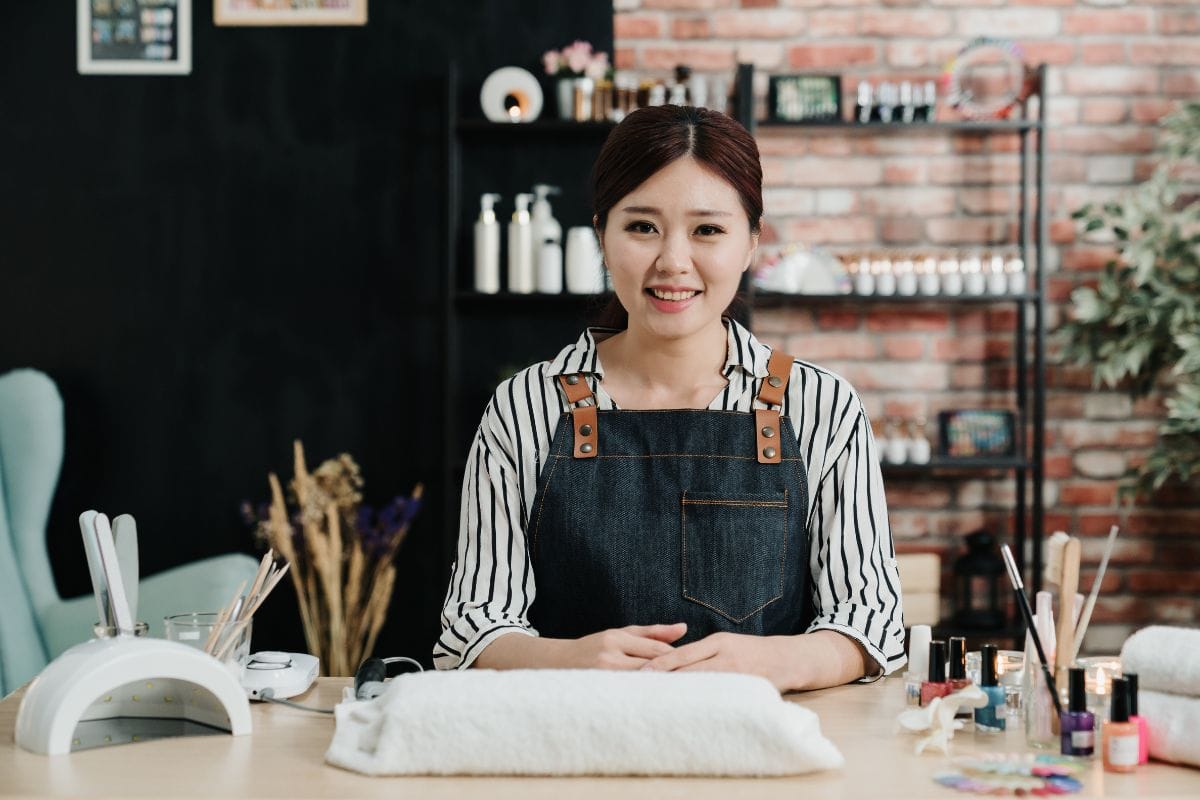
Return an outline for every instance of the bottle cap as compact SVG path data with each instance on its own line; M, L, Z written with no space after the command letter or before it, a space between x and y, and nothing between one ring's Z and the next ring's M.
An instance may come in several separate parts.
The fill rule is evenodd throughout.
M1069 678L1069 702L1068 711L1073 712L1080 712L1087 711L1086 698L1086 674L1084 668L1070 668L1068 672Z
M998 649L996 645L990 644L984 644L981 648L980 685L985 686L994 686L998 685L997 674Z
M929 651L929 646L931 639L931 629L929 625L918 624L911 627L909 637L909 657L908 672L915 680L924 681L928 679Z
M932 640L929 644L928 681L935 683L944 683L946 680L946 642L942 640Z
M949 637L949 680L966 679L966 671L965 654L966 650L964 637Z
M1127 722L1129 718L1129 682L1124 678L1113 678L1111 682L1112 696L1111 703L1110 722Z
M1138 673L1124 673L1123 676L1128 683L1129 701L1129 716L1138 716Z

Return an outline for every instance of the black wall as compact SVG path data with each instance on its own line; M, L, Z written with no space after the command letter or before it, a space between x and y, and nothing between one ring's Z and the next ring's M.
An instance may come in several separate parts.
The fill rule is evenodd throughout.
M438 398L443 268L444 74L448 59L460 62L462 111L476 113L479 82L495 67L513 63L540 74L540 53L582 37L612 53L612 0L559 2L371 0L368 26L344 28L215 28L209 2L194 4L193 74L186 77L79 76L76 72L74 3L21 3L6 11L10 37L0 60L0 370L32 365L56 380L66 404L66 454L48 530L48 544L60 592L67 597L91 591L75 518L89 506L138 517L144 575L210 554L254 548L237 510L241 500L267 498L266 472L291 476L291 440L304 440L312 464L346 450L365 469L367 500L378 504L424 480L429 500L402 551L393 612L376 651L428 659L449 564L443 561L442 493L460 489L440 485L442 406ZM255 648L303 649L291 588L272 597L255 628Z

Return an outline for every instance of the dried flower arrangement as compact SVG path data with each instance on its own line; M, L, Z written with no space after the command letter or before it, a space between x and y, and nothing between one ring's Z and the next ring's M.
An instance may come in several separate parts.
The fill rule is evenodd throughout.
M371 653L387 615L395 579L395 557L421 504L422 486L418 483L410 497L398 497L378 512L362 504L363 479L358 465L348 453L325 461L312 474L307 470L302 443L294 442L294 476L288 487L296 510L290 513L277 475L270 473L271 504L256 510L244 503L243 514L256 528L256 537L289 561L308 651L319 658L323 675L352 676L362 660Z

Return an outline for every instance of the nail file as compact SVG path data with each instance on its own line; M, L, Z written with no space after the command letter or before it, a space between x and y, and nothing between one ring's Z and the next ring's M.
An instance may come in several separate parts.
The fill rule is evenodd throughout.
M100 559L99 550L94 523L97 514L96 510L88 510L79 515L79 523L86 554L89 574L97 604L99 624L107 627L113 625L109 613L109 604L108 589Z
M136 622L138 617L139 559L136 521L130 514L123 514L113 519L112 530L117 559L123 580L124 588L131 619Z
M100 560L108 590L113 622L119 631L130 633L133 629L133 623L126 597L109 520L103 513L97 513L94 524Z

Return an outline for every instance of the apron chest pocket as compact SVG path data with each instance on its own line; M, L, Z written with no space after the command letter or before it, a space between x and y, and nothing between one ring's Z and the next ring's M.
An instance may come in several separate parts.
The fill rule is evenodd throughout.
M681 498L682 589L684 598L707 608L736 623L742 623L782 596L787 539L788 503L787 492L763 495L745 495L684 491Z

